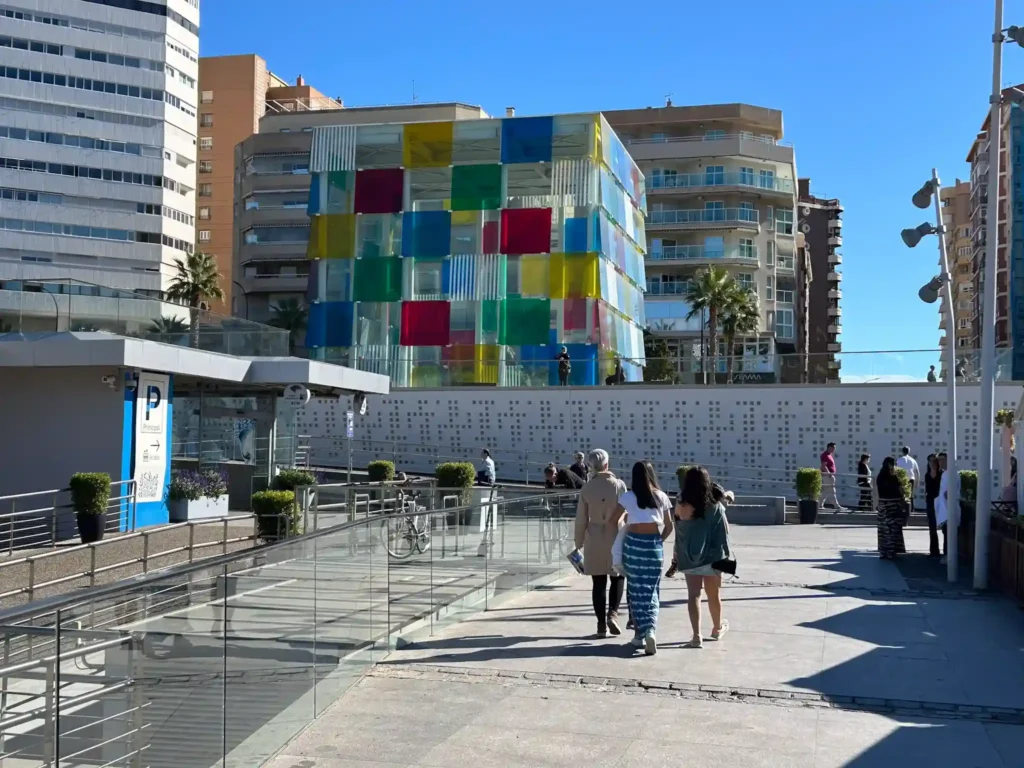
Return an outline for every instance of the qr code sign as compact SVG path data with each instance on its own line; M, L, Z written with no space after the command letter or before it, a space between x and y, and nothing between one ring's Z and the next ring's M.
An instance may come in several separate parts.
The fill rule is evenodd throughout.
M137 478L137 497L149 499L150 498L159 498L161 494L159 485L160 477L159 473L148 472L144 472Z

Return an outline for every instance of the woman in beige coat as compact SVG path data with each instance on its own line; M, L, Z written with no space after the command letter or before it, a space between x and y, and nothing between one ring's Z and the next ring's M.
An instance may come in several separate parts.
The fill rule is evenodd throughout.
M609 457L606 451L598 449L589 452L586 461L592 475L580 492L575 524L575 546L584 552L584 573L592 577L593 585L592 595L594 612L598 623L596 636L619 635L621 631L617 618L623 593L624 577L614 573L611 550L618 531L621 515L618 509L618 499L627 490L625 484L608 470Z

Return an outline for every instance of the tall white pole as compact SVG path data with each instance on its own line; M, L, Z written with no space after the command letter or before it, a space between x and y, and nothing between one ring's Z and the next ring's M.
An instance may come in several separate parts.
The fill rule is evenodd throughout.
M949 266L945 227L943 223L940 194L941 184L937 170L932 168L933 198L938 235L941 271L945 277L946 329L946 376L948 391L949 444L947 450L947 520L946 524L947 558L947 578L950 583L955 583L958 579L959 488L957 439L956 371L956 335L953 281Z
M980 390L978 484L975 518L975 542L973 584L975 589L985 589L987 585L988 551L993 475L994 389L995 373L996 286L998 269L999 211L999 190L1001 155L1001 81L1003 33L1003 0L995 0L995 17L994 21L992 91L990 95L988 193L986 239L986 251L982 271L983 304L982 315L982 352Z

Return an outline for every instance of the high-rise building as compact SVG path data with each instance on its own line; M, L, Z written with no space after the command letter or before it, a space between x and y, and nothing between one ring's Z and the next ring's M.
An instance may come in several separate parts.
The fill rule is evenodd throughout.
M327 101L314 101L289 109L289 102L274 100L259 122L259 130L234 147L235 191L233 252L234 314L262 322L272 319L272 308L290 299L306 304L310 261L306 255L309 232L308 202L310 152L314 127L318 125L366 125L392 121L401 123L479 119L488 116L480 107L456 103L418 104L374 107L341 108L339 104L329 107Z
M234 165L236 145L259 131L259 120L267 112L300 112L342 108L341 102L326 96L309 86L300 75L294 84L289 84L270 71L265 60L257 54L202 57L199 62L198 184L195 207L197 237L196 247L214 256L223 279L221 287L225 295L225 307L212 307L219 312L229 308L236 314L244 314L245 302L240 309L232 299L238 288L233 268L234 212ZM283 155L279 160L283 165L293 159Z
M109 0L62 0L58 2L11 3L0 7L0 41L5 66L0 69L0 188L3 205L0 223L0 278L6 291L66 279L158 296L167 286L173 259L191 251L194 242L199 0L155 0L131 3Z
M838 199L817 197L810 192L810 178L800 178L799 182L798 223L810 262L812 277L810 281L807 306L807 381L811 383L838 383L841 362L835 355L841 351L841 274L842 254L837 250L842 244L842 219L843 207Z
M736 356L732 369L736 380L769 382L779 380L783 355L797 352L796 190L796 168L793 148L782 143L783 124L781 111L743 104L732 104L678 107L668 104L664 107L606 112L606 117L646 176L650 210L647 227L646 318L651 331L665 339L682 383L700 378L701 352L705 345L705 323L700 316L691 317L687 296L696 273L709 265L724 268L740 283L757 294L762 320L756 331L736 340L730 351L719 334L719 376L726 375L726 355Z
M959 354L972 355L974 343L975 289L973 266L973 247L971 225L971 183L956 179L955 185L942 188L940 192L942 216L945 233L950 272L952 277L956 331L955 342ZM944 347L947 342L946 325L946 300L944 290L940 293L939 312L940 347ZM945 376L946 358L943 354L941 364L941 373Z
M388 374L397 386L572 384L637 381L643 377L644 177L602 114L593 114L395 124L321 126L314 129L308 209L310 213L311 303L306 343L315 356ZM570 358L559 362L563 347Z

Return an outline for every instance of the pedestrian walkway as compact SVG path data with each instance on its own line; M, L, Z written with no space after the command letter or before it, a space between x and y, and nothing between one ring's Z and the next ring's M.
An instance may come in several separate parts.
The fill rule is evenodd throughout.
M683 647L690 635L683 578L663 581L658 655L633 654L622 638L594 639L589 578L569 577L407 645L394 652L268 763L273 768L403 768L409 766L613 766L715 766L819 768L926 765L930 768L999 768L1024 764L1024 618L1011 602L965 590L931 590L918 578L911 588L894 564L876 559L872 528L838 525L733 528L741 578L724 587L725 613L733 628L722 641L697 650ZM908 548L926 550L926 531L907 531Z

